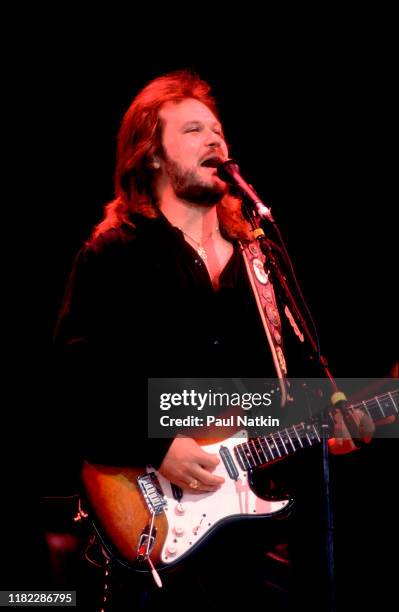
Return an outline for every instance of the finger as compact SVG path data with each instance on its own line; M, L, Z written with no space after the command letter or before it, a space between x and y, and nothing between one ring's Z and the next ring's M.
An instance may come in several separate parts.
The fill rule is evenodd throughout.
M173 483L180 487L183 491L192 493L196 493L213 492L219 489L221 485L219 484L215 485L211 485L201 482L197 476L188 475L182 479L174 479Z
M209 493L214 492L220 489L220 485L214 486L206 485L202 483L199 483L198 487L194 489L190 487L189 486L189 491L192 493Z
M352 439L347 427L344 419L341 412L336 412L333 417L334 421L334 425L333 436L336 439L340 440Z
M198 478L188 475L184 479L176 481L174 484L177 484L183 491L193 493L199 492L203 492L209 489L199 481Z
M211 469L215 469L215 468L220 462L220 461L219 457L215 454L207 453L203 451L202 451L200 456L199 457L199 463L205 467L206 468Z
M185 491L192 491L194 490L190 487L189 483L193 481L194 479L189 480L191 479L188 477L187 476L187 480L179 479L174 479L173 484L178 486L180 488Z
M225 482L224 478L211 473L209 471L198 465L193 470L194 477L201 482L201 484L208 486L219 486Z
M211 492L215 491L220 488L220 484L218 485L208 485L204 483L200 482L199 478L190 474L186 476L181 479L176 479L173 483L180 487L183 491L191 493L198 493Z
M377 421L374 423L378 426L388 425L394 423L396 419L396 417L397 416L393 415Z
M357 409L353 409L351 413L358 429L357 435L360 439L367 438L367 442L370 436L374 433L375 427L374 423L370 417L365 413L361 410Z
M371 436L374 432L375 430L375 426L373 422L368 416L364 415L363 416L360 421L359 426L360 437L367 437Z

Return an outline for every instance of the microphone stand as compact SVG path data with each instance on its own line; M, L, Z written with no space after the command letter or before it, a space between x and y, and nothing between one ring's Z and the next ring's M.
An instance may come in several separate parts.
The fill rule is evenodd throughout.
M261 226L261 218L253 203L244 198L243 203L244 213L251 225L254 237L257 241L262 252L266 256L265 267L266 273L270 274L272 281L276 281L275 286L280 288L281 293L299 328L307 339L318 363L324 374L330 381L333 392L331 399L333 406L346 399L344 395L338 391L336 382L328 366L327 359L319 354L318 345L312 334L288 284L286 277ZM330 468L330 460L328 446L328 415L323 410L322 423L322 453L323 469L326 533L327 581L327 600L329 612L335 612L336 608L335 599L334 541L334 521L331 497ZM280 233L274 220L269 211L268 219L275 227L279 235Z

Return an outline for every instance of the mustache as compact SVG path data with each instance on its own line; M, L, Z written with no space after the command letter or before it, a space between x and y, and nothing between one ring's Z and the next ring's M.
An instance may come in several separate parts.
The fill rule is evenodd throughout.
M200 162L200 166L207 167L211 167L216 168L220 165L227 159L223 154L222 152L213 151L211 154L208 154L202 158Z

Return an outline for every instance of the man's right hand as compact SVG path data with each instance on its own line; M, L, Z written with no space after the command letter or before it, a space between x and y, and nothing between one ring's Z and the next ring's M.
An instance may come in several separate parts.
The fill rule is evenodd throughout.
M211 454L204 451L193 438L176 437L169 449L158 471L170 481L183 489L191 491L206 492L214 491L220 488L224 481L224 478L212 474L221 459L215 454Z

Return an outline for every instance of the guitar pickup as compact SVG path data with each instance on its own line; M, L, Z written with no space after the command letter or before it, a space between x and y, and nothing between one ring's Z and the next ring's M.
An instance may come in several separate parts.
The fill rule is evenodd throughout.
M151 514L157 515L161 513L167 504L167 502L163 494L163 492L155 472L150 472L150 473L142 475L137 478L137 481Z
M234 462L234 460L228 448L224 446L221 446L219 452L230 478L236 481L239 477L239 473Z

